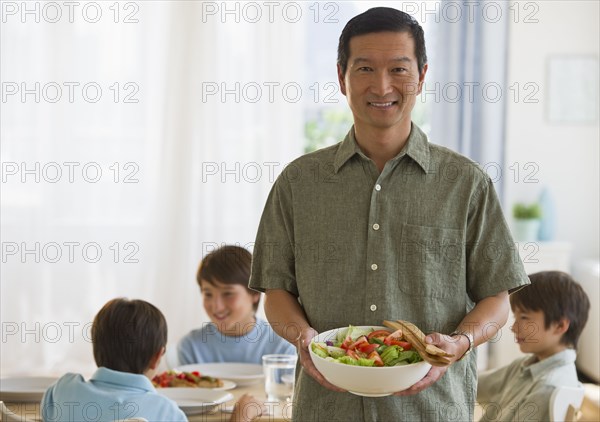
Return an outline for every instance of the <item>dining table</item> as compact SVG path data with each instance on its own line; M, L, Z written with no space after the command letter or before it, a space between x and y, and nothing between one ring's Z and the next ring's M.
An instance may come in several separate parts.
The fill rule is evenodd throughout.
M263 381L249 385L239 386L228 391L233 395L233 399L224 403L220 404L215 408L208 412L196 415L188 415L190 422L228 422L231 417L231 410L238 399L245 394L251 394L258 400L265 403L267 413L262 415L257 421L272 422L276 422L291 421L292 418L293 402L267 402L267 396L266 395Z
M234 397L229 401L219 405L210 411L205 413L187 416L191 422L229 422L231 416L230 409L241 396L246 393L251 394L260 400L266 400L263 383L257 383L252 385L237 387L230 391ZM600 420L600 390L596 384L586 384L586 395L583 402L579 422L588 422ZM41 421L40 414L40 404L36 402L25 403L23 402L6 402L5 404L8 409L20 417L16 419L22 422L31 421ZM293 403L266 403L269 413L256 420L265 422L268 421L273 422L290 421L292 415ZM482 415L482 407L476 404L474 421L479 420Z
M265 403L267 413L262 415L257 421L266 422L278 422L291 421L293 407L293 403L289 402L266 402L267 398L264 387L264 380L250 385L237 386L227 392L232 394L233 398L225 402L218 405L206 412L197 414L188 414L187 416L190 422L229 422L232 414L231 412L237 400L244 394L251 394L258 400ZM10 411L19 416L21 421L41 421L40 412L40 402L8 402L3 403Z

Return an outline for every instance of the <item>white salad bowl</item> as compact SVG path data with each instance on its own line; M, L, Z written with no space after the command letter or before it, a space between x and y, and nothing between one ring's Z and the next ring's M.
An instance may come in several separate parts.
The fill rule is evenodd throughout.
M406 365L386 367L369 367L349 365L333 361L329 361L315 354L312 349L312 343L319 342L335 341L338 331L348 329L348 327L342 327L324 332L314 337L309 346L310 356L315 366L329 382L356 395L368 397L381 397L390 395L408 388L423 378L431 368L430 364L424 361ZM374 326L358 326L357 328L380 330L380 329L390 330L386 327Z

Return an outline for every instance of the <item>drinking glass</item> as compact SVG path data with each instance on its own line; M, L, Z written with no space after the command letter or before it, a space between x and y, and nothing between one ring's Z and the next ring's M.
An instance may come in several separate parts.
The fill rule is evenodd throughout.
M273 354L262 356L264 375L265 373L265 389L268 402L287 402L291 401L293 394L295 375L295 368L297 359L297 355Z

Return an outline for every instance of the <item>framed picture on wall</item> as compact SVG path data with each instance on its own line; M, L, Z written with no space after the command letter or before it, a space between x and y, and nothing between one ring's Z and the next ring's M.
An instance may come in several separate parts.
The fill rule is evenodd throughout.
M550 123L567 124L586 124L598 122L599 104L599 69L597 56L575 55L558 55L549 57L547 67L547 81L546 102L547 118Z

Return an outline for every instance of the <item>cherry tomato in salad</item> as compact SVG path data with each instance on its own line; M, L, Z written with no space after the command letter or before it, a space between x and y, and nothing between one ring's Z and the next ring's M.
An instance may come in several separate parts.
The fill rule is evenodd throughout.
M378 344L362 343L364 344L360 344L357 349L361 352L366 354L368 355L374 351L379 347L379 344Z
M368 334L368 339L370 340L374 338L381 338L383 341L383 337L384 338L391 334L390 331L384 330L377 330Z
M340 346L341 348L346 350L349 349L350 345L354 343L354 342L350 336L347 336Z
M349 350L355 350L364 344L368 345L369 344L367 338L364 336L360 336L357 340L348 347Z
M401 347L405 350L409 350L412 346L407 342L401 340L403 333L402 329L398 329L398 330L388 335L384 340L384 344L388 346L393 345L397 345Z
M368 355L368 359L373 360L376 367L377 366L384 366L384 363L377 351L373 351Z
M359 358L359 357L355 351L351 350L347 350L346 352L347 356L348 356L354 359L358 360Z
M388 337L384 340L384 344L388 346L395 345L399 346L403 348L403 350L410 350L413 346L408 342L403 341Z

